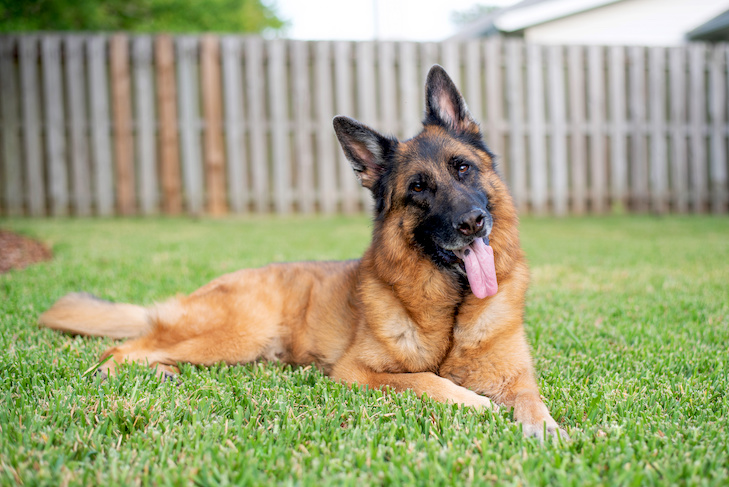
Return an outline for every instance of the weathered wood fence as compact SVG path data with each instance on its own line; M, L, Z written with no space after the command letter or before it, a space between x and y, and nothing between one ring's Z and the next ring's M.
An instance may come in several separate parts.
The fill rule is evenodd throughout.
M453 77L482 126L488 144L501 159L501 169L521 210L538 214L603 213L617 209L641 212L727 212L729 200L727 177L729 47L725 44L665 48L529 45L517 40L493 39L460 43L364 42L306 42L231 36L61 35L0 35L0 215L216 214L258 212L358 212L369 206L369 196L358 186L332 132L331 118L342 113L403 138L416 134L422 113L424 75L433 63L441 63Z

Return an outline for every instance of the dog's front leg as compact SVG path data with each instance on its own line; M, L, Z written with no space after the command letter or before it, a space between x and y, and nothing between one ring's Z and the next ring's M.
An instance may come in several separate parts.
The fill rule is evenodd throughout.
M542 441L547 437L554 437L559 436L564 439L569 439L568 434L562 429L552 417L539 392L532 368L528 364L524 364L522 369L508 370L490 367L488 363L494 363L487 360L478 368L476 359L458 366L454 366L453 360L440 368L445 377L451 378L454 384L460 384L493 399L496 404L513 410L514 419L521 424L523 433L526 437L535 437ZM491 356L491 360L498 362L495 357Z
M366 385L374 389L383 389L387 388L400 393L410 389L419 397L425 395L434 400L441 402L497 411L498 407L489 399L454 383L447 379L430 372L408 373L394 373L376 372L362 366L354 367L344 367L340 365L332 372L332 378L351 384Z

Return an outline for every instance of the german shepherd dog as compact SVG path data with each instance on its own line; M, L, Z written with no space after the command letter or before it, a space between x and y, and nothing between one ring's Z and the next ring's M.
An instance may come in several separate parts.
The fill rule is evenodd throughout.
M222 276L190 294L148 307L112 303L81 293L66 295L38 318L43 326L78 334L132 339L105 351L99 373L110 376L124 362L146 363L164 377L174 375L179 362L208 365L219 363L238 364L263 359L295 364L315 364L328 376L343 383L425 394L434 400L480 408L509 407L526 436L566 436L549 413L539 394L522 322L529 274L519 242L516 213L510 194L494 168L494 161L459 91L443 69L436 64L427 75L425 116L421 133L404 142L382 134L350 118L338 115L333 121L336 135L361 184L370 190L376 202L372 243L359 261L273 264L259 269L245 269Z

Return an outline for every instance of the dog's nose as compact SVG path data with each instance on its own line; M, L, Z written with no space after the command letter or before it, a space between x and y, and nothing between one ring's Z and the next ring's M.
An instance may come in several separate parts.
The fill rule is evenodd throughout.
M461 216L461 217L455 224L456 228L465 236L472 236L483 230L486 214L483 210L475 209Z

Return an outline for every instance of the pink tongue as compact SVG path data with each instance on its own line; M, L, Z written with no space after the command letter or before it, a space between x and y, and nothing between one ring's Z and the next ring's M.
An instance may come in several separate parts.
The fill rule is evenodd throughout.
M472 244L465 248L454 252L457 256L463 260L465 264L468 281L475 296L481 299L486 297L495 295L498 290L494 260L493 249L485 244L482 238L473 240Z

